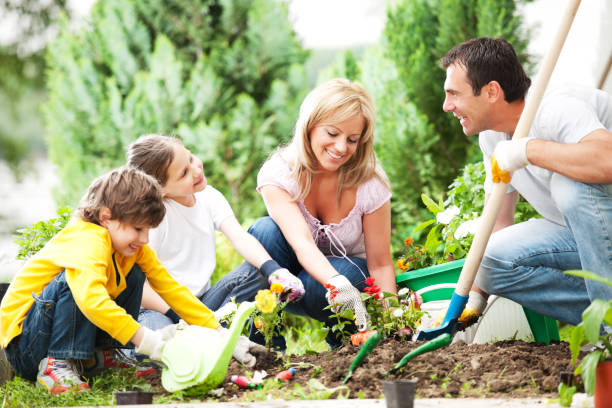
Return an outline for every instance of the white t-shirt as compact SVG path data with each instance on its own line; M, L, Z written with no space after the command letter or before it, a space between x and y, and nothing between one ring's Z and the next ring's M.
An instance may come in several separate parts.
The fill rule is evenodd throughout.
M202 191L195 194L196 202L193 207L187 207L171 199L165 201L166 215L158 227L150 230L149 239L149 244L156 252L160 261L177 281L185 286L196 296L201 296L210 286L210 278L216 266L215 247L215 232L226 218L234 215L229 203L219 191L209 185Z
M550 89L546 92L540 104L529 133L529 137L564 143L576 143L593 131L604 128L612 131L612 96L602 91L575 85ZM565 225L562 215L552 200L550 188L550 183L553 172L549 170L529 164L527 167L514 172L508 191L512 192L516 189L544 218L561 225ZM490 159L498 142L511 139L511 135L505 133L488 130L480 133L479 142L482 151L486 171L485 192L490 193L492 189L492 184Z

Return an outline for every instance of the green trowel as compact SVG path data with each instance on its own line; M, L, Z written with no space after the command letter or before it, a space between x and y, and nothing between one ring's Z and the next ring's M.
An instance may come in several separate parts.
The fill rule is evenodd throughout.
M176 335L165 344L162 353L162 361L166 366L162 371L161 381L163 386L168 392L173 392L196 386L203 392L216 388L224 379L235 347L247 319L255 308L255 302L242 302L238 309L229 330L221 332L213 329L196 326L191 326L177 330Z

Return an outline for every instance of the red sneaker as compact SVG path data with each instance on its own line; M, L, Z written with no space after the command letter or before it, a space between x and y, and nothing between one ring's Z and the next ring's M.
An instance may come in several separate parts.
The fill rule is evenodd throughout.
M140 366L137 360L129 358L123 353L115 349L105 349L103 350L96 350L94 358L87 361L93 361L92 364L85 364L83 376L90 378L99 374L105 370L111 368L127 368L136 367L136 379L155 372L155 368L150 366Z
M90 389L89 385L80 378L71 360L61 359L56 359L52 357L47 357L41 360L37 377L37 384L44 386L53 394L57 394L72 390L80 392L84 392Z

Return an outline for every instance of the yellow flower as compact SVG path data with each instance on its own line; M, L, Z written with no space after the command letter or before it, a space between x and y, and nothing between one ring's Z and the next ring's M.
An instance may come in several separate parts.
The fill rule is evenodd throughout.
M263 313L271 313L274 309L276 305L276 298L272 292L267 289L259 290L255 298L258 309Z
M403 259L401 259L401 258L397 260L396 264L399 269L404 271L405 270L409 269L410 265L410 264Z
M273 293L277 294L281 294L282 293L284 289L282 285L278 283L275 283L270 286L270 291Z

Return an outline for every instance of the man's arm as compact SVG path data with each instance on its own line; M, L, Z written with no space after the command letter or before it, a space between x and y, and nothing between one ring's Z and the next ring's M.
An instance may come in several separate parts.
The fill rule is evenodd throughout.
M514 220L515 210L518 199L518 191L514 191L506 194L492 231L495 232L502 229L506 227L514 224ZM485 206L489 199L490 194L485 194Z
M555 172L577 181L588 183L612 184L612 133L604 129L598 129L585 136L579 143L569 144L536 139L532 139L527 143L526 152L529 163Z

